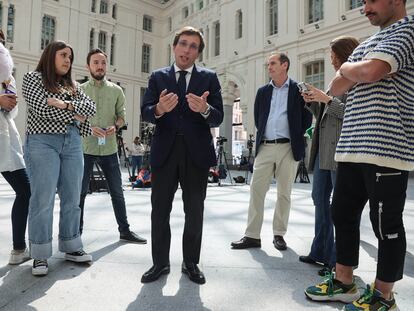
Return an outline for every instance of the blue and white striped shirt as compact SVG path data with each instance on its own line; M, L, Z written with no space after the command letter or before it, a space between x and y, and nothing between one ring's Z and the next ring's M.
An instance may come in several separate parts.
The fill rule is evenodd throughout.
M348 62L356 62L371 59L377 59L387 62L391 67L390 76L373 83L358 83L349 91L346 104L344 120L340 138L336 151L335 160L339 162L347 162L366 163L404 170L414 170L414 16L407 16L402 19L383 29L359 45L350 57Z

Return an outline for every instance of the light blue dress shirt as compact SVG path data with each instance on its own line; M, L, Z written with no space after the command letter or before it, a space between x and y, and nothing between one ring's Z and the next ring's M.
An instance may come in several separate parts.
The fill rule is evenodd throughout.
M264 134L264 139L268 140L272 140L280 138L290 138L289 126L287 112L288 97L290 78L287 79L284 84L280 87L275 86L272 79L269 84L273 87L270 110Z

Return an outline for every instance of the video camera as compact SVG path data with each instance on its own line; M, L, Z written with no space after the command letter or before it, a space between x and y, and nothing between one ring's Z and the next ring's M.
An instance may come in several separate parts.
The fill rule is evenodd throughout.
M255 141L253 138L254 135L253 134L249 134L249 138L247 142L247 147L248 149L252 149Z
M223 143L228 141L229 140L225 137L223 136L219 136L215 139L217 139L217 144L223 144Z
M154 131L154 127L149 125L144 128L141 133L141 139L145 144L150 145L151 143L152 136Z
M122 132L123 130L127 130L128 128L128 123L125 123L123 126L118 128L117 131L117 136L122 136Z

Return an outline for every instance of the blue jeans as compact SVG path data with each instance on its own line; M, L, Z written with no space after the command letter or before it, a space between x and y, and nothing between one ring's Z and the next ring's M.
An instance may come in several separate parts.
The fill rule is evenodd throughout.
M132 176L135 176L135 171L137 172L137 176L141 167L143 156L132 156Z
M88 189L91 174L92 174L94 162L98 163L102 170L107 182L117 223L119 232L129 232L129 226L127 216L125 202L122 186L122 179L119 164L119 159L117 153L104 156L99 156L84 154L84 169L82 185L82 190L80 200L80 207L82 211L80 223L80 231L83 232L83 215L85 199Z
M13 249L17 250L21 250L26 248L25 238L29 204L30 194L30 185L28 177L25 168L12 171L0 172L13 189L16 194L12 209L11 217L12 221L13 243Z
M53 217L56 189L60 199L59 240L59 250L66 253L75 252L83 249L82 243L79 232L79 223L80 215L79 200L83 168L82 146L78 128L72 125L67 125L67 134L36 134L26 135L25 158L31 186L31 194L29 208L29 220L28 224L29 230L30 251L32 259L46 259L52 256Z
M331 195L335 184L336 174L335 170L324 170L319 168L319 154L316 156L313 176L312 197L315 207L315 236L313 240L309 256L316 261L323 263L331 267L335 266L336 257L333 222L331 212Z

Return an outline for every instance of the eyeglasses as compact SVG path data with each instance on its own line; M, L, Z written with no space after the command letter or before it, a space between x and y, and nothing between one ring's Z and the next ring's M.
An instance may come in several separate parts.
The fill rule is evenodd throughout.
M189 50L198 51L199 47L198 45L194 43L190 44L187 41L181 40L179 42L178 40L178 45L183 48L185 48L189 47L191 49Z

